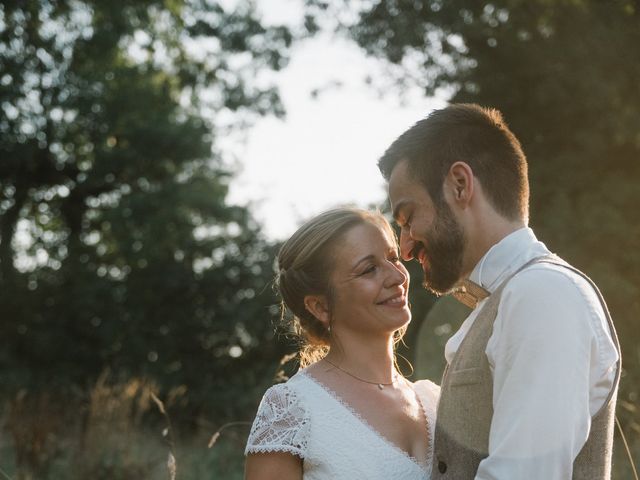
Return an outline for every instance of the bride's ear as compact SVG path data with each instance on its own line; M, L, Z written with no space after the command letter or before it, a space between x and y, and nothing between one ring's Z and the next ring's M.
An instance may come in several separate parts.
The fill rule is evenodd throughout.
M326 296L322 295L307 295L304 299L304 303L306 310L319 320L328 330L330 323L330 314L328 302Z

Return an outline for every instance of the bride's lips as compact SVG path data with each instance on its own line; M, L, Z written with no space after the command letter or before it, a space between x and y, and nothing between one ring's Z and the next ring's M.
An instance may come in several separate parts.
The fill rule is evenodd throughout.
M379 305L393 307L404 307L407 302L407 296L403 293L397 293L380 302L376 303Z

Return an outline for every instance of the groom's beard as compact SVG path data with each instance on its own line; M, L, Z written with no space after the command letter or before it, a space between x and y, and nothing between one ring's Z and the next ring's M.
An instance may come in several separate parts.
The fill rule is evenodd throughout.
M414 259L420 250L425 249L426 261L423 267L424 275L423 286L428 290L437 295L446 294L461 279L462 263L465 244L465 238L463 229L456 220L450 208L445 202L437 207L437 219L431 229L425 233L426 245L419 243L414 249Z

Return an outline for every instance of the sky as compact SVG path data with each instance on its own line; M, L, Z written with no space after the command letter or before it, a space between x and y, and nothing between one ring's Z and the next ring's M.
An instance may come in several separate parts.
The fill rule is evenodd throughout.
M230 185L229 202L238 205L247 205L264 228L265 234L272 239L282 240L290 236L301 223L317 213L338 205L349 204L364 207L383 204L386 194L385 184L377 168L377 160L396 137L432 110L446 105L443 100L425 98L421 91L405 92L404 101L394 92L382 95L364 83L366 75L382 75L382 65L375 59L369 58L354 43L331 34L325 34L298 44L293 48L289 65L275 77L287 113L284 119L266 117L255 123L244 140L228 145L237 157L236 175ZM298 0L264 0L258 3L266 22L296 21ZM320 92L314 99L311 93L316 90Z

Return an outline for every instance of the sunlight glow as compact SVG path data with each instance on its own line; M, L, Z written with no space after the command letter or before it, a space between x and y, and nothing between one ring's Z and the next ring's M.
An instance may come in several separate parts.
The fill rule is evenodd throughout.
M267 236L281 240L290 235L300 223L316 213L340 204L352 204L363 207L384 204L386 187L375 163L393 140L411 125L428 114L432 109L444 106L444 99L426 99L421 92L406 92L404 102L380 94L365 84L365 76L371 72L380 72L380 66L349 42L322 36L305 42L294 51L290 65L278 76L277 80L287 114L284 120L269 117L259 120L246 139L229 139L221 144L236 154L240 171L230 184L230 202L249 206L258 220L264 225Z

